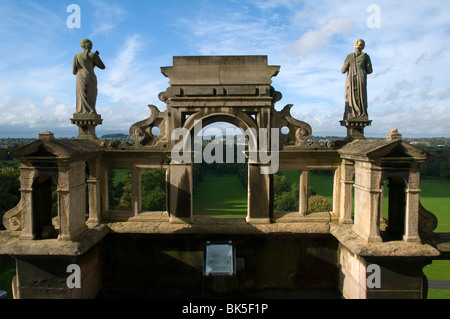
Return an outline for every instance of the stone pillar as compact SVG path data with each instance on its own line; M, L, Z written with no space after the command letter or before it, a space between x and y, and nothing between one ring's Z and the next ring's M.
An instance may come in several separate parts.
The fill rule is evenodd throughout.
M22 229L19 239L34 239L33 230L33 222L32 195L32 184L34 179L35 173L35 168L21 166L20 171L20 182L21 186L19 190L21 194L21 206L22 211L21 215L22 225Z
M353 202L354 167L354 163L344 159L341 165L341 181L340 179L341 186L341 190L340 194L341 198L339 204L340 204L339 223L342 224L352 224L353 222L352 216Z
M248 163L248 210L246 220L249 223L270 223L271 219L273 216L273 174L261 174L261 164L255 164Z
M100 173L101 169L98 161L88 163L89 171L89 175L87 180L88 188L89 212L89 217L87 223L98 224L101 220L101 204L102 200L101 195L101 186L102 178Z
M85 218L86 210L86 196L85 173L85 162L79 161L80 162L61 163L58 166L58 185L57 189L58 195L58 210L60 221L59 239L64 240L71 240L82 232L87 229Z
M331 216L332 220L337 219L339 218L339 214L341 195L341 167L339 166L334 170L333 179L333 190L332 209Z
M380 199L383 191L379 186L381 183L381 171L373 167L371 163L367 162L355 162L355 202L354 223L352 230L367 241L382 241L380 234L380 221L379 217L380 211Z
M419 223L419 213L420 201L419 197L420 191L419 187L420 179L420 173L419 168L412 168L409 175L409 180L406 191L406 207L405 228L405 232L402 240L413 242L419 242L420 240L418 231Z
M304 171L300 171L299 184L299 212L301 216L306 216L308 212L308 201L309 179L309 171L305 170Z
M193 207L192 184L192 164L186 164L182 163L180 164L172 162L169 168L169 204L167 208L170 218L170 223L178 223L193 222Z

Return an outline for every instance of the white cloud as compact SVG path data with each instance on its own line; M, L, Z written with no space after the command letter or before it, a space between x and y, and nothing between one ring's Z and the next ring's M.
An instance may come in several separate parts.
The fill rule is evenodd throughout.
M94 12L95 20L93 24L95 29L90 33L89 37L92 38L101 34L106 33L114 28L125 18L126 12L121 7L114 3L110 1L106 2L96 0L92 2L94 8ZM83 13L82 11L82 15L88 15L88 13Z
M112 103L116 103L125 106L145 106L155 100L160 91L165 90L167 81L161 74L159 68L159 64L155 66L154 61L146 59L145 55L149 49L145 40L138 33L128 37L123 44L119 46L115 56L109 62L105 71L98 71L99 85L99 92L107 97Z
M4 115L0 119L0 126L3 132L8 132L7 136L37 137L37 133L44 130L66 130L70 129L70 118L73 112L74 106L69 106L60 103L56 105L56 100L52 97L46 97L42 102L38 103L33 102L30 98L3 98L0 102L0 113ZM75 126L74 135L77 131ZM3 133L4 137L7 134Z
M305 56L319 51L327 49L331 40L330 38L334 35L342 33L348 33L354 29L354 24L353 20L346 18L339 19L334 19L327 21L328 22L319 29L310 30L303 34L302 37L293 44L288 46L287 48L294 51L297 54L301 56Z

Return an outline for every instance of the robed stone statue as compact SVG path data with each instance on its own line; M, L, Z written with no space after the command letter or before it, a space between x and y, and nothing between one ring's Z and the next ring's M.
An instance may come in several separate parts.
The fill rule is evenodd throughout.
M368 106L367 101L367 74L371 74L373 72L370 58L368 54L362 52L365 46L365 42L361 39L357 39L354 44L355 52L348 55L345 60L341 72L347 74L345 86L345 105L344 120L360 119L361 120L368 120L368 115L367 110Z
M91 41L87 39L81 41L80 45L83 49L82 53L75 54L73 62L73 74L76 75L76 114L96 114L96 108L95 110L97 95L97 78L94 72L96 66L101 69L105 69L105 66L99 56L99 52L97 50L95 53L91 52L93 45Z

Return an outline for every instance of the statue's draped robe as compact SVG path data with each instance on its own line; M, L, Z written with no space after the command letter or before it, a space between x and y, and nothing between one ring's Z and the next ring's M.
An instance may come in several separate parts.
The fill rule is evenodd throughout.
M76 74L76 113L85 113L96 114L95 108L97 96L97 78L94 72L94 67L97 66L103 69L105 68L101 60L98 55L91 52L86 53L82 52L74 56L73 67L73 73Z
M367 106L367 75L373 72L370 57L366 53L362 52L357 57L355 53L348 54L345 60L341 72L344 73L348 72L345 85L345 107L344 120L360 118L368 119Z

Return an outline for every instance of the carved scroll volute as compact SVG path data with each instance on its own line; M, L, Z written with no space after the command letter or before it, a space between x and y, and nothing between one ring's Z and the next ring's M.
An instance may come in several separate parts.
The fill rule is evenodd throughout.
M281 111L275 111L273 118L272 127L281 129L280 136L280 149L282 145L285 146L291 145L296 146L300 146L304 145L311 135L312 131L311 126L307 123L296 119L291 116L290 111L293 105L288 103ZM288 132L284 132L284 127L288 127Z
M419 236L423 238L430 237L435 237L436 235L434 232L438 224L438 221L435 215L424 208L420 202L419 203Z
M130 127L130 136L135 142L137 146L157 146L161 144L163 145L167 142L166 129L166 111L161 113L156 106L152 105L148 105L151 111L149 118L145 120L137 122ZM154 131L154 128L157 128L157 135Z
M19 201L19 203L13 208L5 213L3 217L3 223L5 227L8 231L21 231L22 229L22 208L21 201Z

